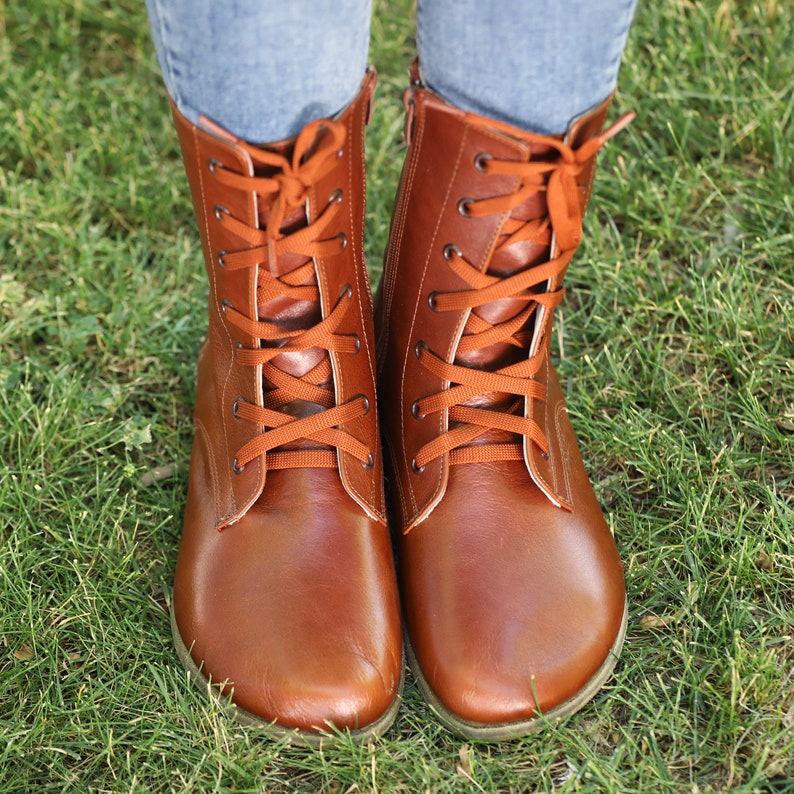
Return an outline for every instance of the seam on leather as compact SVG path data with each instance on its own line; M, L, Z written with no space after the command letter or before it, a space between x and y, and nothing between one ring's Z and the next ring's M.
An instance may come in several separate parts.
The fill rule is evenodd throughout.
M416 324L419 303L424 286L426 282L429 263L444 215L443 208L441 213L437 219L435 227L426 247L427 252L421 277L417 286L417 299L414 309L408 336L409 343L404 354L404 365L402 371L400 398L400 406L404 405L405 395L405 363L411 353L410 344ZM454 166L441 207L448 207L449 197L459 169L465 142L467 138L469 129L467 124L460 140L457 156ZM445 467L442 461L435 487L435 492L430 502L437 501L444 476ZM414 490L411 485L412 516L410 523L414 523L419 518ZM444 431L446 412L441 412L437 423L439 434ZM400 415L402 438L405 439L404 426L405 411L401 410ZM409 472L410 466L407 461L405 444L403 442L403 450L406 466L405 471ZM426 112L423 106L422 138L424 135L424 121L426 117Z
M399 473L399 461L392 444L387 441L384 445L384 455L388 454L391 464L392 471L396 474L389 479L391 484L396 490L401 506L400 521L400 525L404 528L409 522L405 520L406 512L406 501L404 495L404 489L402 483L402 478Z
M573 502L571 483L569 469L570 465L569 444L560 445L560 465L564 479L565 491L565 501L572 506ZM557 405L555 412L555 427L558 440L562 434L562 429L560 419L563 414L567 416L567 409L565 403L561 401ZM553 469L555 476L555 484L557 479L558 467L553 464ZM557 491L559 497L559 488Z
M536 451L533 446L531 453L533 460L529 473L531 478L544 490L548 491L557 496L556 488L546 480L535 461ZM551 365L549 359L548 348L544 352L544 360L545 375L543 384L544 386L543 413L545 418L544 425L547 433L549 426L548 399L548 369ZM529 396L527 399L534 406L538 402ZM553 453L550 443L549 445L550 460ZM524 444L531 444L532 442L526 439Z
M354 494L358 502L368 505L370 510L382 521L383 517L375 505L374 492L374 477L369 476L370 492L369 496L362 493L356 486L353 477L345 476L343 486ZM356 113L351 113L347 128L347 146L349 151L357 143L354 139L354 132L358 129L360 109L356 106ZM351 256L355 276L358 262L363 260L363 246L360 250L357 245L357 234L350 234L354 238L351 242ZM355 286L358 308L359 318L366 345L366 326L364 322L362 299L359 279ZM353 158L352 153L347 159L347 181L348 195L353 195L354 188L353 167ZM352 200L347 202L348 206L348 219L347 228L354 232L354 217L353 204ZM343 366L338 366L339 389L340 393L346 393L344 386ZM337 450L337 456L341 469L348 468L344 462L346 458L344 453ZM361 167L365 169L365 158L363 146L358 146ZM369 354L369 347L367 347L368 364L371 372L371 364ZM356 232L363 238L363 230L359 228ZM365 210L362 206L362 222ZM376 404L372 404L372 410L376 410Z
M349 124L348 138L356 147L361 177L361 219L358 229L354 230L358 233L357 240L361 241L360 255L353 258L353 275L356 282L358 315L363 338L362 343L366 352L366 361L370 374L370 381L373 385L373 399L372 408L377 418L377 404L374 389L375 376L371 356L364 311L364 299L368 296L371 305L371 295L368 278L361 279L361 265L366 275L366 259L363 245L365 230L366 206L366 158L365 154L366 134L366 115L371 115L372 105L374 101L374 86L367 97L367 107L364 111L365 115L362 119L362 108L356 107ZM375 466L368 477L369 491L369 499L363 498L374 512L381 513L376 504ZM349 196L355 190L352 155L350 156L348 170ZM349 207L350 229L354 229L354 213L351 201ZM371 452L377 454L378 427L375 418L375 447ZM354 243L353 252L357 250ZM370 317L374 313L370 309Z
M410 200L414 190L414 184L419 162L419 157L424 137L424 123L419 124L419 115L421 114L423 123L425 114L424 100L419 101L418 94L415 98L414 113L414 135L411 142L410 157L405 183L402 187L403 191L398 198L401 202L401 215L397 229L398 235L388 250L395 252L395 263L394 288L391 294L386 314L386 329L390 327L393 296L397 289L397 266L401 261L402 243L404 236ZM399 421L400 425L400 446L404 465L396 465L395 470L398 474L397 479L401 481L401 471L408 471L405 444L405 427L402 406L402 397L404 389L405 375L408 358L406 350L402 363L400 381ZM411 501L411 513L416 509L411 488L405 489L401 487L400 492L404 516L410 513L406 501L406 489ZM388 350L388 339L384 349ZM393 461L396 456L396 452L392 455Z
M403 210L400 226L398 227L399 237L394 243L395 259L395 271L401 261L402 241L406 224L405 222L416 175L421 147L424 137L424 123L420 125L417 117L410 153L409 170L407 174L406 184L402 186L404 193L398 198L403 199ZM407 349L404 354L401 370L400 381L399 417L400 427L400 445L403 461L395 461L396 452L391 455L398 481L402 480L402 471L408 471L407 465L405 438L405 429L402 402L408 354ZM400 487L400 495L403 517L416 510L411 487L404 489ZM385 313L385 324L388 329L391 323L391 303ZM416 104L415 109L417 116L421 113L424 121L424 100L421 109ZM411 501L410 511L406 502L406 489ZM395 290L397 278L399 274L395 272ZM384 349L388 351L388 341ZM388 356L384 355L384 363Z
M416 142L415 136L408 149L408 154L401 174L393 213L392 226L387 244L386 255L382 277L382 301L381 310L383 321L379 332L378 347L382 354L382 360L376 360L376 372L380 373L387 357L391 335L389 317L390 319L397 279L396 264L399 260L399 252L404 234L408 203L407 198L412 187L417 167L417 160L413 155ZM417 114L415 97L414 113Z
M208 195L205 188L205 179L202 166L203 154L197 127L193 124L192 133L196 155L196 163L200 194L206 243L207 244L206 265L212 285L210 294L213 302L212 310L217 313L218 291L218 285L214 267L211 266L211 240L209 224L208 201ZM224 476L227 491L231 494L232 514L236 511L237 500L230 474L227 470ZM217 408L222 412L232 368L231 363L227 370L223 384L221 395L216 395L216 400L220 396L220 404ZM222 415L220 423L224 441L224 448L227 454L230 446L225 421L224 423ZM221 326L227 339L229 345L233 344L226 325L221 322ZM214 367L210 368L210 377L214 377ZM210 348L208 352L212 353L210 341Z
M356 144L353 137L358 118L359 107L355 107L355 113L351 111L347 126L347 138L346 145L350 154L347 158L347 186L348 196L353 196L353 164L352 147ZM355 276L355 267L359 254L363 257L363 251L359 252L357 234L354 233L354 220L353 203L352 199L347 202L348 211L346 228L351 230L350 252ZM351 491L359 501L369 505L373 509L371 494L368 499L355 485L354 478L345 476L343 486ZM343 452L336 450L340 468L345 469L349 468L345 462L349 458ZM353 287L359 310L359 317L361 317L361 306L359 284L352 285ZM340 393L346 394L344 383L343 366L339 366L339 373Z
M374 431L373 435L374 445L373 454L377 455L380 441L380 433L377 409L377 379L375 361L376 352L371 349L364 307L365 300L369 310L368 317L374 316L371 290L366 265L366 257L363 244L365 228L367 193L366 186L366 118L359 118L360 110L351 123L350 138L355 131L360 137L360 143L356 147L359 158L362 188L361 220L358 231L362 245L359 258L353 260L360 289L358 308L367 365L373 390ZM374 467L369 477L370 494L368 505L385 521L385 507L378 495L378 490L375 474L378 468ZM348 180L352 193L355 188L351 156L350 161ZM371 88L368 99L370 110L374 99L374 87ZM354 217L351 204L350 213L352 230Z
M215 506L216 518L214 524L216 526L227 519L229 515L224 515L222 506L220 506L218 489L212 485L218 482L217 475L217 464L213 452L213 448L210 442L209 434L203 422L199 419L194 419L194 433L195 439L194 443L201 443L203 448L202 452L205 456L210 469L211 477L210 486L212 490L213 499Z

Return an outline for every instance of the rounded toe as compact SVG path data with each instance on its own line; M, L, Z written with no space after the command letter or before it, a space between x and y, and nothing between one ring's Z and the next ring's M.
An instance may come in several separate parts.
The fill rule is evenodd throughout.
M429 700L457 727L472 736L471 726L514 725L514 736L531 730L529 723L540 715L566 716L589 700L608 676L621 643L625 616L625 591L622 568L613 539L599 511L588 511L587 517L553 508L517 475L511 480L505 477L485 491L496 496L466 503L467 523L459 521L464 511L446 499L429 518L401 540L403 598L413 666ZM466 481L468 472L453 472L461 493L474 493L476 483Z
M299 670L284 670L254 679L239 678L230 690L234 704L259 721L298 731L317 732L340 730L360 731L380 722L390 713L398 694L399 680L391 671L381 670L376 663L370 662L359 654L340 654L331 667L338 672L330 675L327 668L307 666Z
M176 570L173 607L178 644L190 650L182 654L184 661L233 702L240 720L282 731L318 732L334 729L373 733L386 728L395 711L403 667L400 612L389 539L385 529L351 511L324 514L304 508L305 519L298 522L256 505L237 525L220 533L213 531L204 536L201 546L182 547ZM294 510L308 502L306 484L294 477L291 490L278 501ZM291 532L279 531L282 525L295 525ZM280 481L273 477L272 491Z
M470 642L443 654L438 653L423 662L417 658L414 668L423 680L433 702L455 720L475 726L523 724L544 715L550 718L564 716L577 710L595 694L613 667L622 642L624 624L613 637L611 627L571 625L567 631L537 636L531 630L524 632L506 619L491 636L491 646L469 634Z

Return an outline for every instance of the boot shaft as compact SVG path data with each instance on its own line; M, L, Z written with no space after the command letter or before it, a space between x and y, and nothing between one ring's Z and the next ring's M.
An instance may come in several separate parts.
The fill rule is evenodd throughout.
M348 494L369 515L385 523L379 441L374 394L374 359L371 296L363 253L364 203L364 129L369 117L376 75L369 72L357 97L336 119L311 125L296 139L257 148L238 140L209 121L198 127L173 110L200 233L210 286L208 338L201 352L195 416L197 432L207 434L215 476L208 479L214 490L218 529L239 519L262 494L268 468L301 464L335 466ZM260 437L277 422L267 411L307 420L307 437L288 439L273 452ZM326 409L338 410L346 440L339 449L326 428L316 418ZM324 338L329 347L311 343L314 336ZM341 409L355 402L360 410Z
M496 455L508 454L497 446L520 441L528 473L553 504L570 509L564 451L555 436L558 412L564 408L548 355L553 310L562 298L562 279L581 236L581 221L590 197L597 150L623 123L601 136L610 99L575 122L565 137L538 136L453 108L415 82L406 93L406 131L409 147L395 209L383 277L376 301L379 389L399 505L406 528L422 521L443 496L451 464L484 454L472 447L489 445ZM437 440L454 430L464 439L459 416L473 417L471 409L495 411L525 419L526 436L518 437L511 419L481 433L449 451ZM532 384L515 394L492 378L482 390L459 388L461 399L450 406L441 394L457 383L455 376L468 370L517 375Z

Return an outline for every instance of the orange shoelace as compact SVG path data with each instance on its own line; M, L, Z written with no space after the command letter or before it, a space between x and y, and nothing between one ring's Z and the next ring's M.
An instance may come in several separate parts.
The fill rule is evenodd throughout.
M483 173L520 176L522 184L514 193L476 200L463 200L460 211L473 217L510 213L538 193L545 194L546 213L530 220L509 216L490 262L514 243L529 242L550 250L554 239L557 256L501 278L475 268L454 243L445 246L444 257L450 268L471 287L467 290L432 294L430 303L435 311L469 311L469 317L456 353L469 354L497 344L514 346L528 351L539 306L551 313L562 300L565 289L549 286L559 284L581 240L583 222L579 194L579 177L595 153L635 117L630 112L601 134L575 149L555 138L527 135L526 139L548 153L525 162L498 160L484 154L477 163ZM414 414L419 418L448 408L449 429L419 449L411 465L420 473L428 463L449 452L449 464L458 464L523 459L523 436L531 440L545 456L548 452L548 440L538 423L522 415L525 398L545 399L545 386L535 378L543 362L542 349L518 362L489 371L445 361L420 342L415 352L423 366L451 386L413 404ZM478 308L505 299L519 301L520 308L511 318L492 324L474 312ZM472 443L490 431L502 431L522 437L514 441L492 443L488 440ZM494 407L484 408L465 403L488 394Z
M234 143L249 154L257 175L242 174L214 161L210 171L227 190L238 190L257 195L260 222L256 228L231 216L224 207L216 207L215 218L242 248L217 253L219 261L227 271L257 267L257 306L261 307L276 299L313 304L312 311L300 311L303 322L289 319L291 326L258 316L253 319L226 302L221 303L227 322L259 341L254 348L238 347L236 361L243 366L262 367L263 395L262 407L239 398L234 405L234 417L258 424L262 431L237 451L233 469L238 472L263 453L267 453L267 468L337 467L337 449L351 454L367 468L374 461L370 449L340 427L370 411L369 401L363 396L336 406L329 352L356 354L361 342L356 336L336 333L352 303L353 288L347 285L325 318L320 319L319 296L313 258L337 256L348 246L344 233L326 237L340 205L342 192L336 191L325 208L310 222L302 212L310 189L336 166L347 136L343 125L326 119L307 125L297 138L291 158L235 139ZM288 361L290 354L326 351L309 371L297 377L277 365ZM290 256L289 271L277 276L277 259ZM313 404L296 416L288 411L297 401ZM219 129L209 121L201 119L208 127Z

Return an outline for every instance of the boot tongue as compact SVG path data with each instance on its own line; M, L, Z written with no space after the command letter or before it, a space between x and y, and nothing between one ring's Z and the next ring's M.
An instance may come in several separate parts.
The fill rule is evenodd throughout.
M288 331L309 330L322 320L320 301L297 301L280 296L258 304L259 321L273 322ZM295 377L303 377L324 360L329 354L319 347L305 350L280 354L271 360L272 365ZM261 262L259 267L268 269L272 276L280 278L310 262L303 254L287 252L268 261ZM282 236L295 233L308 225L305 200L300 205L288 208L282 219L279 230ZM298 417L311 415L323 409L321 405L297 399L279 408L283 412ZM273 211L273 205L260 200L258 211L260 228L266 229ZM290 159L293 153L293 143L266 148ZM277 168L257 168L256 176L271 177L277 176ZM301 282L301 286L317 286L316 273L312 267L310 275ZM263 391L274 389L274 384L263 376ZM330 376L318 385L332 390L332 381ZM302 446L295 442L294 447Z

